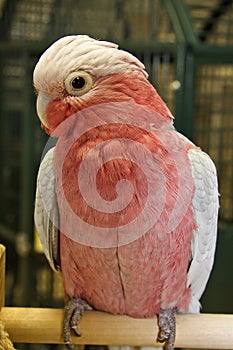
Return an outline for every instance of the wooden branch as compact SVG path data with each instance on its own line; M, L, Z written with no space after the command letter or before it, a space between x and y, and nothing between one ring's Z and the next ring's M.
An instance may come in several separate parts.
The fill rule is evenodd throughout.
M0 244L0 309L1 311L1 307L4 305L5 299L5 248L4 246Z
M152 319L136 319L126 316L116 316L106 313L93 311L86 312L81 320L80 328L82 335L80 338L73 336L73 344L118 345L147 346L153 346L160 345L155 342L158 330L156 318ZM12 341L22 343L63 343L62 334L62 328L63 310L59 309L3 307L0 316L9 334ZM220 349L233 349L233 315L209 314L201 314L197 315L176 315L177 324L176 347L185 348Z

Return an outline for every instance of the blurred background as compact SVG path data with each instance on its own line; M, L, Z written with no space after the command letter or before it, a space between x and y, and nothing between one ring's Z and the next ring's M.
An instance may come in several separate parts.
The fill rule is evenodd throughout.
M149 74L149 79L169 106L175 117L175 127L187 136L209 153L217 166L221 206L219 222L219 231L215 266L205 293L202 299L203 311L208 312L233 313L233 119L233 1L228 0L59 0L0 0L0 182L0 242L7 246L6 305L23 306L63 306L63 291L61 281L50 269L39 249L34 230L33 217L36 176L41 156L47 137L41 129L35 110L35 94L32 82L33 69L42 52L54 41L60 37L69 34L88 34L94 38L117 42L121 48L128 50L143 61ZM50 346L24 345L19 344L17 349L46 349Z

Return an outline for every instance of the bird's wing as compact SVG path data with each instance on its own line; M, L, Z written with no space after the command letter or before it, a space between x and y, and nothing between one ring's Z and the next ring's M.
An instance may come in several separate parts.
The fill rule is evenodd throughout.
M51 148L46 154L40 165L38 173L34 215L35 225L40 238L43 250L53 270L58 271L60 262L59 255L59 214L57 204L55 186L55 173L53 160L54 148Z
M219 201L217 177L215 165L207 154L197 149L190 149L188 154L191 165L192 175L194 180L195 188L194 197L192 203L197 226L192 243L192 258L191 260L187 278L187 286L190 286L192 296L190 306L190 312L199 312L200 307L199 300L205 288L213 265L216 244L217 230L217 221L218 217Z

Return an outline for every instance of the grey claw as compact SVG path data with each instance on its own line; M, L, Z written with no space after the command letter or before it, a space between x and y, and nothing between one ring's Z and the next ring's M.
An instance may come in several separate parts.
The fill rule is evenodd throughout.
M65 344L68 350L72 350L74 346L71 343L71 330L72 328L76 336L80 337L82 335L81 334L78 329L79 327L79 322L85 310L91 310L92 308L87 303L87 302L79 298L70 298L66 304L65 309L65 313L63 323L63 335Z
M176 328L175 313L175 309L168 309L166 310L162 310L158 317L159 332L157 338L158 342L165 342L165 349L168 350L173 350L174 348L175 340Z

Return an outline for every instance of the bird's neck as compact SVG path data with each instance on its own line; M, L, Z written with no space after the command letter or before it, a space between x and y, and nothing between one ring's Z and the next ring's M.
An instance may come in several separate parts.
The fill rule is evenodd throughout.
M132 72L132 74L127 73L120 74L116 74L101 78L98 83L97 90L94 94L95 98L94 104L100 100L104 102L117 102L126 101L132 99L138 104L152 109L163 116L168 121L172 121L173 118L166 104L158 94L156 90L141 72Z

